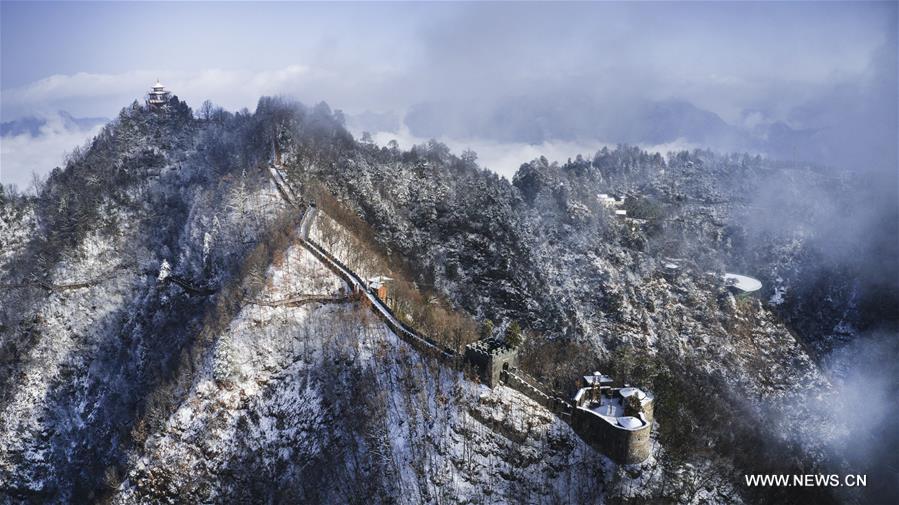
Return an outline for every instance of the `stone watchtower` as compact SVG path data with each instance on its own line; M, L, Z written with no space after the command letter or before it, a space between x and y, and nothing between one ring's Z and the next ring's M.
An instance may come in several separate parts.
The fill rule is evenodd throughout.
M392 278L383 276L379 276L368 279L369 289L375 293L379 299L386 302L388 297L388 282L393 280Z
M492 388L500 383L502 370L518 366L518 352L516 348L510 346L504 341L494 338L486 338L465 346L465 361L470 364L476 369L482 381Z
M635 387L614 387L610 378L595 371L593 375L585 376L583 383L587 386L580 388L574 398L571 420L572 428L590 445L620 464L638 464L651 456L651 442L650 438L654 415L654 398L652 394Z

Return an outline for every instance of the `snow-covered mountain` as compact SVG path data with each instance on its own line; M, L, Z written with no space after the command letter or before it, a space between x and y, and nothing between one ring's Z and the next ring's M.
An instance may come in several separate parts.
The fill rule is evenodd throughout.
M853 427L823 416L808 400L838 393L822 359L867 328L889 323L892 285L865 280L844 255L821 256L821 244L808 234L856 191L819 168L784 166L755 157L693 152L662 157L626 147L558 165L542 158L523 165L511 183L477 166L471 152L458 157L436 142L407 151L355 141L325 103L312 108L264 97L253 114L212 110L197 120L185 103L174 100L161 112L133 103L50 177L37 196L0 196L0 492L10 502L198 503L202 502L401 503L825 503L861 499L854 491L819 488L746 488L743 473L828 473L845 470L846 461L817 429L824 425L850 442ZM652 390L657 398L652 457L640 465L619 466L589 446L558 416L512 389L480 385L471 374L418 353L351 296L344 282L298 243L299 213L273 183L267 165L278 158L290 192L322 209L331 232L348 238L342 260L365 273L390 275L406 291L408 321L439 331L455 320L495 321L498 332L517 321L525 330L521 367L555 390L571 391L578 376L599 369ZM725 269L755 274L766 285L760 297L735 297L719 278ZM786 197L790 191L819 191L837 200L826 207ZM764 211L799 215L776 229L758 227ZM623 194L627 219L605 207L598 193ZM771 182L785 192L767 203L755 197ZM442 319L428 319L422 306L439 307ZM676 275L663 270L672 257L680 267Z

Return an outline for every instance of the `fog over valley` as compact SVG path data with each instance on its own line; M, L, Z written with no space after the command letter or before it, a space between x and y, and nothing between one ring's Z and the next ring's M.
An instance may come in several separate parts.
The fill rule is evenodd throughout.
M584 147L628 143L646 146L675 145L757 153L789 161L809 161L854 170L895 170L896 76L895 7L871 2L860 6L836 2L825 5L662 5L584 4L503 6L494 4L470 5L253 6L220 6L212 19L200 6L172 5L165 9L113 6L34 7L21 15L46 21L38 26L5 24L9 36L48 56L36 62L8 45L4 48L3 123L44 111L66 110L75 116L112 116L157 77L191 104L208 99L230 110L253 106L260 95L286 95L310 104L323 100L354 118L361 129L392 134L405 126L415 138L431 138L516 145L576 142ZM112 36L134 12L146 20L116 44L74 37L74 31L89 29ZM7 163L3 182L24 180L20 173L46 172L49 168L23 166L14 160ZM192 30L164 33L154 28L169 16L182 20ZM86 27L65 23L68 12L84 12ZM517 167L504 166L500 171L509 178ZM79 67L79 54L96 55ZM53 40L76 40L60 48ZM303 30L289 29L301 18Z

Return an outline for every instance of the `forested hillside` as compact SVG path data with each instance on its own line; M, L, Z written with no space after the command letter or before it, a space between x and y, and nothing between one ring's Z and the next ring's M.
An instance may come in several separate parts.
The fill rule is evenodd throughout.
M255 111L228 112L206 103L196 113L174 96L161 112L132 104L47 179L36 195L0 194L0 491L9 502L213 502L546 503L772 503L801 500L822 503L864 499L850 490L819 488L746 488L740 480L745 473L840 473L859 461L838 451L851 429L809 403L841 392L830 366L833 356L871 332L895 329L895 264L875 273L862 266L891 254L891 244L863 227L847 238L835 218L864 192L858 182L825 168L702 151L656 154L625 146L558 163L541 158L523 164L511 182L478 166L475 152L454 153L436 141L408 150L356 141L343 126L343 115L323 103L311 108L276 98L261 98ZM298 214L274 187L267 166L279 157L292 192L329 215L324 231L366 275L390 275L404 315L456 348L481 336L521 328L522 368L556 390L571 393L575 378L598 369L652 390L657 400L653 457L642 465L618 466L589 447L552 413L510 389L481 386L471 376L418 354L346 294L346 285L297 243ZM734 296L720 277L727 270L755 275L765 287L753 296ZM604 205L598 194L621 195L626 218ZM859 223L889 223L890 215L870 215ZM680 266L674 275L664 269L673 259ZM279 303L307 297L315 302Z

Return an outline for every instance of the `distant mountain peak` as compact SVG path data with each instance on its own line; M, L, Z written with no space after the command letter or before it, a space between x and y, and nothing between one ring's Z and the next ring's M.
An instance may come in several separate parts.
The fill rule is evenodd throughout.
M59 118L64 129L69 130L79 130L86 131L91 129L98 125L107 123L110 119L102 117L76 117L64 110L59 110L54 113L48 114L36 114L25 116L9 121L0 123L0 137L17 136L26 134L32 137L37 137L41 135L41 130L52 119L54 115Z

